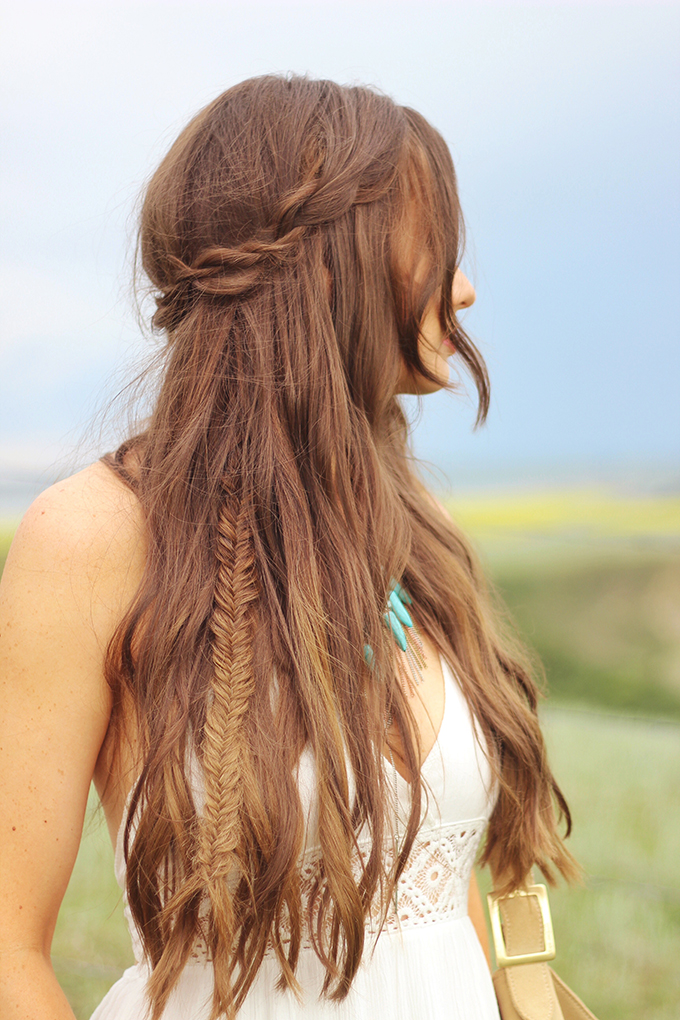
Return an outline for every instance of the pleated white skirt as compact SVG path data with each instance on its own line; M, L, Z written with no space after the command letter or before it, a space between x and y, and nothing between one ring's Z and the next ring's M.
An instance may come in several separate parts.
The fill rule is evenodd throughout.
M275 958L266 958L239 1014L239 1020L296 1020L332 1017L339 1020L500 1020L490 973L477 936L469 918L465 916L402 932L383 932L372 953L367 952L347 998L338 1003L318 999L324 970L311 950L301 952L297 975L305 993L301 1004L292 993L276 992L275 985L279 972ZM209 963L191 963L185 968L163 1015L163 1020L208 1020L212 991L212 971ZM93 1014L91 1020L143 1020L146 1007L145 991L148 972L144 964L137 964L124 972Z

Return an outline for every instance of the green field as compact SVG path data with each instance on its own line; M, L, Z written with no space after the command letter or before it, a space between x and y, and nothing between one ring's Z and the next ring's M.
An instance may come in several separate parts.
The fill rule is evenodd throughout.
M551 702L597 706L651 717L680 718L680 501L679 497L620 499L596 493L545 494L497 498L447 499L450 511L473 537L479 553L522 636L538 654L544 666Z
M586 871L585 887L551 892L558 953L556 968L602 1020L676 1020L680 998L680 869L680 561L680 499L617 499L597 492L447 500L453 514L473 536L481 556L522 635L540 655L545 665L548 695L541 713L555 771L571 805L575 822L572 849ZM79 1018L87 1018L99 998L131 960L118 889L112 876L112 853L106 830L95 817L88 823L74 874L62 910L53 945L55 968ZM10 528L0 533L0 566L9 535Z

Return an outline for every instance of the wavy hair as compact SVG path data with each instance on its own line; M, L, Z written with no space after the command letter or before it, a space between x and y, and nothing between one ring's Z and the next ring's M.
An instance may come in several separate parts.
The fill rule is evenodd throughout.
M455 320L451 284L461 256L462 224L453 165L445 142L421 115L370 89L296 77L264 77L245 81L212 101L182 132L147 186L141 217L138 257L157 298L153 325L166 336L164 372L149 422L106 461L138 494L150 540L140 590L108 649L107 674L114 696L113 725L123 728L123 704L132 701L140 743L140 768L125 828L127 895L152 971L149 987L152 1016L158 1019L197 938L205 938L215 975L212 1017L236 1014L269 947L280 965L279 987L298 990L295 975L303 931L308 929L326 974L323 993L338 1000L346 995L361 960L368 911L387 904L412 847L421 815L420 751L411 713L393 668L393 645L381 620L392 578L400 578L413 597L417 620L448 659L488 741L500 791L483 853L510 889L523 880L531 864L570 875L573 865L557 831L556 810L570 822L567 807L549 769L536 715L537 689L522 656L504 635L467 540L433 505L413 467L406 420L395 393L403 367L432 379L418 354L418 328L430 299L438 297L441 320L479 392L479 419L485 417L490 393L483 359ZM399 726L412 790L411 815L398 859L387 873L382 847L389 830L383 750L387 716ZM302 904L299 864L306 834L296 770L303 747L314 756L322 875L307 906ZM189 762L200 764L205 804L198 803ZM370 848L355 867L358 833L370 834ZM375 652L370 668L363 657L367 643Z

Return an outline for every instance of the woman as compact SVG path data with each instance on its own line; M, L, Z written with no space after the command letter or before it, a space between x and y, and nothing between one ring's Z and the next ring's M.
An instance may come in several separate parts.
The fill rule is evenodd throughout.
M138 250L158 303L152 324L165 335L163 366L151 417L117 452L47 491L34 503L19 530L3 578L0 631L5 707L3 818L9 823L4 848L2 1017L73 1017L49 965L49 943L79 843L90 780L95 779L116 851L138 963L114 986L95 1018L158 1018L449 1017L483 1020L498 1016L481 942L485 938L472 867L478 849L504 890L520 885L532 864L570 876L574 867L558 833L554 807L570 822L566 805L549 769L536 715L537 690L520 654L503 632L468 543L418 479L407 451L408 431L397 395L450 388L448 359L458 357L478 387L480 420L488 408L488 382L482 359L457 322L456 313L474 302L474 290L459 269L462 227L451 158L441 136L420 116L373 91L300 78L265 77L244 82L213 101L181 134L146 188Z

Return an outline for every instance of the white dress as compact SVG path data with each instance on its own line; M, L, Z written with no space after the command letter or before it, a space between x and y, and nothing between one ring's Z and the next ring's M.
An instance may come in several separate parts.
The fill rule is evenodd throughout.
M238 1015L240 1020L301 1020L307 1018L354 1020L500 1020L489 970L466 907L472 867L497 795L467 704L447 663L442 659L446 695L444 715L438 738L422 769L429 795L423 823L398 886L396 911L392 905L380 937L370 923L363 958L347 999L337 1003L318 999L324 972L310 944L304 941L296 974L305 994L301 1004L292 993L275 991L279 968L273 954L268 954ZM125 971L95 1011L90 1020L142 1020L145 1012L145 987L148 974L134 924L126 907L136 964ZM211 967L200 942L182 973L162 1020L208 1020L212 990ZM298 774L302 800L308 812L307 841L302 868L303 886L313 879L317 858L313 759L303 753ZM399 802L398 838L409 812L409 786L400 776L395 781ZM124 890L126 880L120 827L115 857L116 878ZM385 849L388 860L394 852L394 840ZM390 764L386 763L391 786L395 782Z

